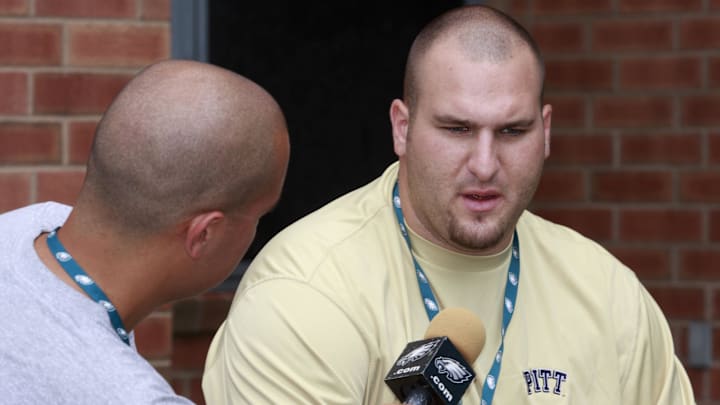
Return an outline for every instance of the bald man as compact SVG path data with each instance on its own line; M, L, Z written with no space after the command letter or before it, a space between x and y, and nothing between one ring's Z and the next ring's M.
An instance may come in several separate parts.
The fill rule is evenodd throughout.
M212 65L186 61L162 61L143 70L117 96L98 125L83 185L74 208L48 201L0 215L0 402L10 404L186 404L190 401L176 395L166 381L137 353L131 330L148 314L167 302L199 293L223 281L237 265L255 235L257 222L279 199L287 165L289 149L286 125L281 109L267 92L244 77Z
M478 375L463 398L463 404L567 404L674 405L695 403L688 377L674 353L671 334L662 312L632 272L599 245L567 228L542 219L526 210L540 179L544 161L549 154L552 107L542 102L544 67L539 50L528 33L511 18L486 6L471 6L453 10L432 21L414 40L408 59L403 100L393 100L390 109L394 150L399 158L377 180L338 199L287 228L265 246L244 277L226 321L212 341L202 385L209 404L384 404L396 399L383 380L408 342L421 340L431 318L445 307L465 307L477 315L487 327L487 343L472 367ZM438 375L445 387L457 382Z

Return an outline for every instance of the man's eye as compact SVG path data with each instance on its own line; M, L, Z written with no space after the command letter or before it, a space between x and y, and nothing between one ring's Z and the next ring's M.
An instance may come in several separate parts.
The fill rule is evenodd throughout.
M457 134L463 134L471 132L469 131L471 130L467 127L463 127L459 126L461 127L445 127L446 130L452 133Z
M515 128L511 127L509 128L504 128L500 130L500 134L508 135L513 136L521 135L526 132L526 130L521 128Z

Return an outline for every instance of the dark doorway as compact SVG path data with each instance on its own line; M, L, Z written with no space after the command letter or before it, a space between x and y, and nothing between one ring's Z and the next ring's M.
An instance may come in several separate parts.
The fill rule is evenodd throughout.
M281 202L274 211L262 219L255 241L246 256L249 261L269 239L284 227L335 198L379 176L385 167L394 160L388 112L391 100L402 96L402 80L406 56L413 38L424 24L440 13L461 3L448 1L326 2L298 2L283 0L246 2L224 1L210 1L210 62L230 69L255 80L275 97L285 112L289 127L292 148L289 170ZM241 268L234 278L240 277Z

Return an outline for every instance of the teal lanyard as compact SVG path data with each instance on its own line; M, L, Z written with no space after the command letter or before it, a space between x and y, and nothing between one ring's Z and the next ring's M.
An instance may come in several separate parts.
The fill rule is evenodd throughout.
M47 244L50 250L57 261L70 278L94 300L103 306L107 312L112 326L120 338L125 344L130 345L129 336L116 309L107 296L102 290L94 281L80 266L67 251L57 236L58 227L47 236Z
M511 321L515 306L520 276L519 249L518 234L515 230L512 245L512 252L505 289L505 294L503 310L503 325L501 331L501 342L493 363L484 383L481 400L481 405L491 405L499 377L504 349L504 339L506 331ZM416 272L416 276L427 314L430 321L439 311L439 306L424 272L414 256L409 236L404 221L399 194L399 188L396 181L393 191L393 203L400 230L406 242L411 255Z

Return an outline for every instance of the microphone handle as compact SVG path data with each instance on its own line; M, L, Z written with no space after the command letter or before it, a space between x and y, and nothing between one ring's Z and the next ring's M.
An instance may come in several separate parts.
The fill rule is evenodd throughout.
M417 387L409 392L403 403L405 405L429 405L433 403L432 395L431 390L427 387Z

